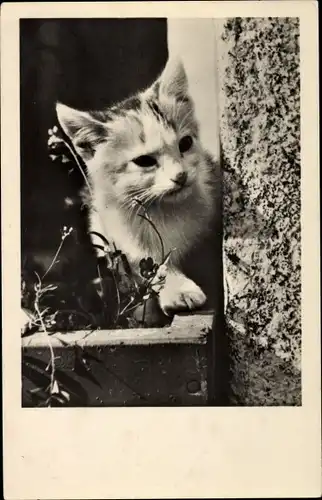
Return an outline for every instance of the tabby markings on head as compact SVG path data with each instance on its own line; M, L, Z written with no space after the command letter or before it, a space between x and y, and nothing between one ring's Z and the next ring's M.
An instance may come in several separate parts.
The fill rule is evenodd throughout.
M57 114L62 127L87 165L88 175L92 189L92 221L95 213L100 215L101 222L109 224L108 231L101 227L98 232L108 232L107 239L112 237L120 249L136 258L147 247L152 254L158 255L159 245L154 233L137 217L138 207L133 204L135 199L144 205L161 232L166 250L176 248L178 254L185 251L207 227L213 206L212 175L211 163L199 140L198 126L195 116L193 102L189 95L187 77L182 64L169 61L159 78L147 89L105 110L88 112L75 110L61 104L57 104Z

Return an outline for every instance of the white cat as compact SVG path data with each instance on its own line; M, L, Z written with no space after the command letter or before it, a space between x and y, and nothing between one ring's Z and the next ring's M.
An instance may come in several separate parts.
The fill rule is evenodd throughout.
M72 109L62 104L57 104L57 115L61 126L86 164L91 188L90 221L91 230L100 233L125 253L133 269L137 270L141 259L150 256L157 262L161 262L161 247L157 234L147 222L138 216L140 205L134 200L140 200L162 236L165 253L172 251L165 284L159 295L160 305L164 312L184 308L192 309L203 305L206 299L205 294L197 284L183 273L181 264L191 248L210 232L213 219L216 215L216 200L218 196L218 177L210 157L200 144L193 103L188 93L188 85L186 73L180 61L169 60L162 74L150 88L106 110L85 112Z

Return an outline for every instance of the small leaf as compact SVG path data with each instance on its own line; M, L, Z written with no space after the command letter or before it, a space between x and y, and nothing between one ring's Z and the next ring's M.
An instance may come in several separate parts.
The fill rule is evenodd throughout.
M129 264L127 257L122 253L121 257L122 261L123 267L127 275L131 276L133 275L132 270Z
M49 399L46 401L50 402L50 406L56 407L57 406L65 406L68 401L64 400L66 399L62 397L58 394L53 394L55 395L51 395Z
M29 390L30 393L35 394L43 391L43 389L39 387L32 389Z
M96 385L100 387L101 387L101 385L97 380L92 373L90 368L86 366L86 362L87 361L82 358L82 351L79 347L80 351L76 350L75 362L74 366L74 370L77 375L81 377L86 378L91 381Z
M174 247L173 249L168 252L165 257L163 261L162 265L167 265L168 262L172 253L172 252L176 250Z
M43 292L52 291L56 290L59 287L56 285L49 285L42 289ZM56 262L58 262L57 260Z
M60 393L67 401L70 401L70 394L67 392L63 390L61 390Z
M48 364L41 360L24 354L22 367L23 371L27 371L26 377L33 381L36 385L44 387L50 384L50 379L49 375L45 374L45 370ZM71 395L73 404L79 403L76 406L82 406L86 405L88 398L87 392L84 389L80 383L71 376L64 372L58 369L55 369L55 377L60 385L64 387ZM40 373L35 369L35 365L38 369L43 370L41 374L43 378L40 384L31 379L28 375L33 376L36 370L36 377ZM34 364L34 368L27 365L30 364Z
M57 381L58 380L54 380L54 381L53 387L51 392L52 396L54 394L59 394L59 387Z
M109 248L110 246L110 245L107 239L102 234L95 231L90 231L89 234L95 235L99 237Z
M102 245L96 244L91 245L95 248L96 248L104 252L105 252L105 249Z

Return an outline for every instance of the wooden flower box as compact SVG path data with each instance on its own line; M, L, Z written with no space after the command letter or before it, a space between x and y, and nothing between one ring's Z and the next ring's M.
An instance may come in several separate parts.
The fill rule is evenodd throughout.
M196 406L208 405L209 400L209 390L208 375L213 363L211 344L213 314L209 312L200 312L196 314L182 314L175 317L170 327L159 328L80 331L65 333L57 333L50 335L40 332L22 339L23 375L22 407L31 407L35 406L31 391L39 385L37 368L43 372L50 361L50 341L55 357L55 376L59 382L65 383L76 397L72 406ZM81 350L82 358L86 360L86 365L78 363L77 350Z

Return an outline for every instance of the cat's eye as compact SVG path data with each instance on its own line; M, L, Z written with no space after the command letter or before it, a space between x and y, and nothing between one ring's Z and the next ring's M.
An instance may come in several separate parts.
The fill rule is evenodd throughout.
M141 167L150 167L155 166L157 162L155 158L153 156L149 155L142 155L132 160L135 164Z
M192 147L193 141L192 137L189 135L182 137L179 142L179 149L181 153L184 153L188 151Z

